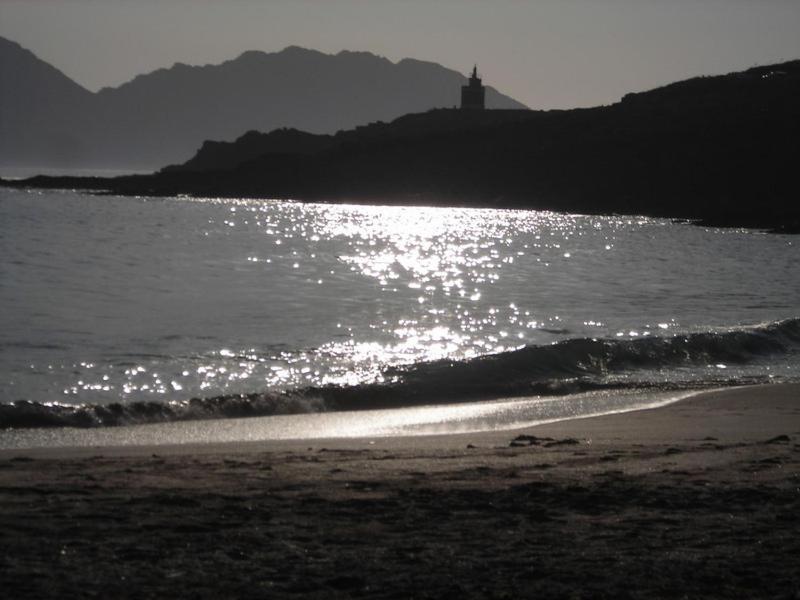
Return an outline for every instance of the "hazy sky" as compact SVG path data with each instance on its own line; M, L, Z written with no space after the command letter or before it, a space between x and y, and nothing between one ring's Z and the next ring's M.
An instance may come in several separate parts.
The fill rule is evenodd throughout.
M761 64L800 57L800 0L555 0L549 1L467 0L0 0L0 35L18 42L89 89L117 85L141 73L181 62L192 64L219 63L250 49L276 51L293 44L333 53L343 49L368 50L394 60L410 57L433 61L466 73L476 61L487 83L535 108L563 108L611 103L627 92L645 89L694 75L724 73Z

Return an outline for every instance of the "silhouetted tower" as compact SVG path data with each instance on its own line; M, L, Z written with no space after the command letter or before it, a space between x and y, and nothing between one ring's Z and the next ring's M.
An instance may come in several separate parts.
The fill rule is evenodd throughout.
M471 76L468 85L462 86L461 91L461 109L477 109L481 110L485 108L485 89L477 73L477 66L475 65Z

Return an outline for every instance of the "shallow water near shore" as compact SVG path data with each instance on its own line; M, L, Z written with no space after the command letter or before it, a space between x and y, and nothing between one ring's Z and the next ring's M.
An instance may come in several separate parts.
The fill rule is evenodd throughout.
M526 211L307 204L271 200L101 197L74 192L25 192L0 189L0 412L5 426L130 424L157 421L475 401L512 396L573 393L603 388L670 390L701 386L798 380L800 372L800 256L795 237L740 230L711 229L650 218L585 216Z
M0 430L0 449L85 447L149 446L287 440L306 440L458 434L516 429L560 421L661 407L693 396L699 392L648 392L628 390L584 393L554 398L542 397L500 400L454 405L435 405L409 408L319 413L238 419L223 419L87 429L75 428Z

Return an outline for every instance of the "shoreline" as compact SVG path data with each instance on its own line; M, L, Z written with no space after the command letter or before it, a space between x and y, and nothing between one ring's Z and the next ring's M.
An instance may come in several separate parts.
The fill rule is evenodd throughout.
M0 546L0 584L14 598L111 596L121 598L159 597L390 598L460 596L502 598L540 594L555 598L742 598L794 598L800 588L800 383L713 390L660 408L557 422L518 430L431 436L266 442L215 445L0 452Z
M121 439L112 443L93 443L36 445L21 447L0 447L0 461L22 455L45 459L93 456L100 452L120 457L158 454L165 455L186 455L196 453L214 455L301 450L317 447L372 449L376 447L399 449L405 447L435 450L456 448L477 440L486 444L518 434L537 432L563 435L580 430L585 437L610 436L614 429L625 439L635 435L639 442L665 442L663 419L675 420L675 415L683 413L691 414L715 410L729 403L740 404L745 397L761 400L775 392L783 401L795 395L800 406L800 383L778 383L686 390L682 392L657 393L641 390L640 395L653 398L650 406L569 417L561 417L533 423L498 427L493 429L437 432L424 431L424 421L418 425L421 431L405 433L369 433L362 435L313 436L209 441L163 441L144 443L126 440L144 431L194 429L237 429L237 425L254 425L257 432L259 422L275 422L274 428L281 427L280 421L314 419L343 416L359 418L379 413L443 409L457 412L474 404L491 406L498 403L536 401L557 401L563 397L543 397L500 399L479 403L434 405L370 411L355 411L308 413L259 417L227 418L88 428L69 427L20 429L16 433L46 440L58 439L66 432L92 439ZM631 393L631 390L610 390L603 392L610 395ZM708 427L698 423L684 422L682 427ZM708 416L720 421L721 415L715 415ZM743 433L740 424L736 435ZM663 425L653 425L659 419ZM252 437L247 431L242 436ZM637 433L640 429L648 434Z
M217 190L206 192L184 192L171 188L164 190L149 188L129 190L100 184L115 179L151 177L158 173L144 174L139 173L112 177L59 175L38 175L22 178L0 177L0 188L24 191L78 192L99 196L114 196L133 199L144 197L163 199L186 197L201 199L210 197L231 200L244 198L257 201L269 201L296 202L306 204L384 206L388 207L431 208L490 209L529 212L550 212L568 215L587 215L603 217L647 218L668 220L677 223L684 222L701 228L744 229L780 235L800 235L800 222L794 217L748 214L744 215L677 213L649 210L642 208L637 210L619 209L596 210L587 205L578 208L553 205L524 205L519 202L494 198L482 201L472 201L458 200L441 196L420 194L404 195L391 194L362 196L357 195L337 196L312 196L250 192Z
M362 446L368 441L390 438L413 445L416 438L446 438L456 435L482 436L488 434L513 431L564 421L618 414L666 406L711 391L707 388L667 392L644 389L609 389L555 396L539 396L504 398L472 402L414 405L392 408L326 411L279 415L181 420L113 426L83 427L37 427L0 430L0 453L33 451L45 455L101 448L124 454L123 448L190 448L194 451L221 452L242 443L267 445L330 443L350 441Z

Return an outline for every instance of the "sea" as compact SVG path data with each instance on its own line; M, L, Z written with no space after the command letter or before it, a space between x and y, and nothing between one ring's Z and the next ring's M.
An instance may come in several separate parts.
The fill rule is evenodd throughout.
M110 443L163 443L438 433L504 428L661 405L713 387L800 381L800 237L634 216L594 216L537 211L316 203L260 199L122 197L73 191L0 190L0 447Z

